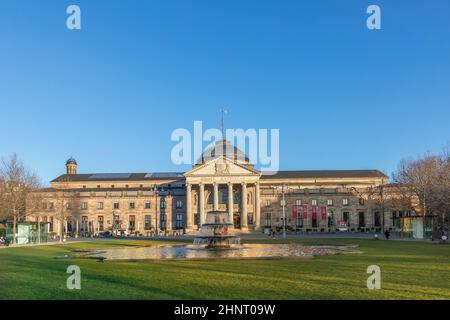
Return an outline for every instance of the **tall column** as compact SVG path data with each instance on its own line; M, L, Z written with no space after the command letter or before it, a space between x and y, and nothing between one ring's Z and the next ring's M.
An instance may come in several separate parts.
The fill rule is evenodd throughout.
M247 217L247 187L246 183L242 183L241 202L242 209L241 212L241 228L244 229L248 228Z
M202 184L201 182L200 187L199 201L200 211L200 225L204 224L205 220L205 197L204 192L205 190L203 182Z
M216 183L214 183L214 211L219 211L219 185Z
M233 185L232 183L228 183L228 211L230 222L231 223L233 224L234 222L233 209L234 206L233 201Z
M191 200L192 192L192 188L190 184L186 184L186 229L190 230L193 229L193 223L194 221L192 213L192 205Z
M258 181L255 185L255 201L254 205L255 211L254 222L255 230L259 230L260 226L260 185Z
M165 206L164 211L166 219L166 231L171 231L172 229L172 203L173 197L170 195L168 195L165 200Z

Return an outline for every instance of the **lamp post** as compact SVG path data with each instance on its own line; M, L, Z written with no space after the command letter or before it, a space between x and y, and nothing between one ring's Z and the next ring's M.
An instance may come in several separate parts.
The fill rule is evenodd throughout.
M158 190L157 185L155 185L153 191L154 189L155 203L155 237L157 237L159 236L158 227Z
M282 188L282 201L283 219L283 238L286 238L286 214L285 209L286 203L285 198L285 194L284 190L285 186L283 183Z

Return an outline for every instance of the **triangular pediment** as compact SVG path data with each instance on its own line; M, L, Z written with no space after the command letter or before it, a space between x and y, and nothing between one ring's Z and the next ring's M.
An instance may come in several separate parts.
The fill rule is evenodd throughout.
M261 176L260 172L257 171L244 165L238 164L232 161L225 157L219 157L203 164L196 166L190 171L183 174L187 177L193 177L200 176L198 177L211 176Z

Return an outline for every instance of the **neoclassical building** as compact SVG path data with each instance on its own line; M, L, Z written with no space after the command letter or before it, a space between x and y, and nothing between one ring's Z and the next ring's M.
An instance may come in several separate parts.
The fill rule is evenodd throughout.
M255 169L243 152L225 141L221 141L213 148L206 151L189 172L181 173L78 173L78 163L71 157L66 164L66 173L51 181L51 187L38 191L43 200L40 207L30 208L29 220L48 222L50 232L58 234L62 231L80 236L93 235L108 231L118 234L152 235L157 231L161 233L194 233L203 222L208 211L227 212L236 229L245 232L261 232L267 229L278 229L285 225L288 230L310 232L326 232L341 228L367 231L380 229L382 225L387 228L393 228L392 213L381 207L373 192L388 182L387 176L376 170L280 171L273 175L265 175ZM216 153L221 147L233 153Z

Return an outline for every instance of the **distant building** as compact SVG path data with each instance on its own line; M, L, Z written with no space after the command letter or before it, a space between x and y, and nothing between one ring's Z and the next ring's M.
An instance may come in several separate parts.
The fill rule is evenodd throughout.
M156 229L165 232L193 232L204 220L206 213L213 210L228 212L236 228L244 232L260 232L267 228L281 228L283 224L283 206L288 230L326 232L341 229L369 231L381 230L383 223L385 228L394 228L392 212L382 207L372 192L388 182L388 177L377 170L330 170L308 171L281 171L274 175L263 175L255 169L243 152L227 142L218 142L234 151L234 156L215 155L211 150L207 150L192 170L184 173L90 173L78 174L78 163L71 157L66 164L66 173L51 181L51 187L39 191L44 197L42 207L35 209L29 219L49 223L49 232L59 232L61 227L69 233L81 235L93 235L108 230L114 233L152 235Z

